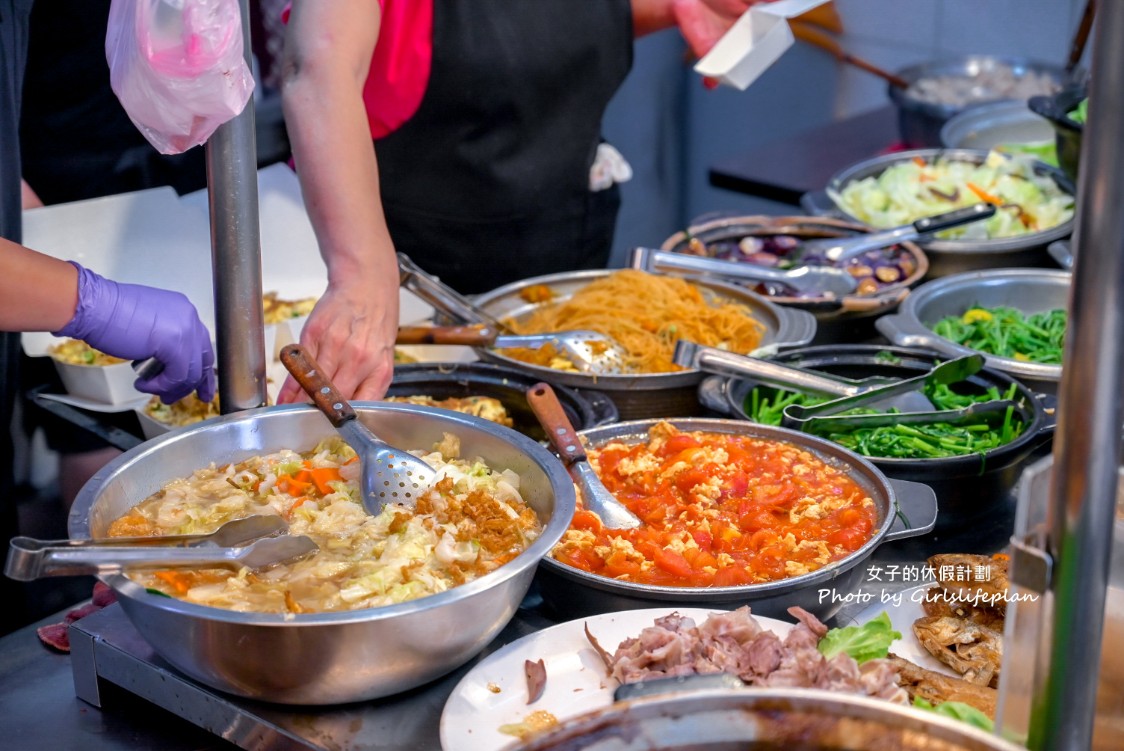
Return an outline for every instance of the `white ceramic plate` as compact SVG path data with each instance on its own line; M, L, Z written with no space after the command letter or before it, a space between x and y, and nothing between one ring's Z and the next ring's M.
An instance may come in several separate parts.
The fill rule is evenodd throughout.
M855 618L855 624L863 624L876 617L883 611L887 612L894 629L902 633L902 638L891 645L891 652L924 668L957 678L961 676L931 655L919 642L913 632L912 625L916 620L926 615L920 602L925 592L936 584L930 582L902 591L900 601L894 600L874 604L859 613Z
M566 622L526 636L491 654L477 665L458 683L444 707L439 731L444 750L496 751L512 746L518 739L499 732L499 726L523 721L530 712L545 710L561 721L611 704L617 682L607 676L604 666L584 634L586 626L606 651L613 653L623 639L636 636L656 619L673 612L690 617L699 625L712 613L723 611L713 609L666 607L611 613ZM532 705L527 705L527 686L524 667L525 660L544 660L547 677L543 696ZM794 624L754 615L761 626L784 638Z

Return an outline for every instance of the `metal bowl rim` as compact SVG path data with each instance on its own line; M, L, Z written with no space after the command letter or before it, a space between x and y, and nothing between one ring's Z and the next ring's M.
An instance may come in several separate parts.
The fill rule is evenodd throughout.
M1010 251L1026 250L1043 245L1071 234L1074 224L1075 216L1053 227L1021 236L983 240L934 240L918 244L927 252L951 253L968 256ZM834 174L828 181L827 190L840 191L844 186L861 177L878 175L893 165L916 158L928 159L938 156L944 156L956 161L983 162L989 151L982 149L950 148L923 148L878 155L855 163ZM1054 168L1041 162L1035 162L1036 173L1048 175L1063 192L1075 196L1075 188L1072 183L1059 168ZM836 205L836 209L846 220L856 222L861 221Z
M934 337L938 340L933 346L940 346L943 354L983 354L990 367L1017 375L1047 380L1060 380L1062 369L1061 365L1026 362L994 355L960 345L938 335L921 320L917 313L919 306L954 289L969 287L982 283L1010 283L1038 279L1053 284L1070 284L1072 273L1061 269L1029 269L1008 268L971 271L935 279L923 284L913 291L899 307L897 315L918 333Z
M570 525L570 519L575 501L568 500L571 493L554 493L554 510L538 538L513 560L475 580L439 593L396 604L348 611L299 614L244 612L202 605L174 598L152 595L122 573L97 577L117 591L158 609L220 622L266 627L296 627L329 626L380 621L440 608L472 597L522 573L548 555ZM251 422L260 418L277 419L277 415L319 413L317 408L307 403L263 407L229 414L168 433L129 450L100 469L79 492L68 517L69 536L73 539L89 538L89 515L97 498L97 492L107 478L123 467L158 453L164 445L198 433L213 432L220 426L236 422ZM424 414L454 426L458 424L490 433L510 442L538 465L554 489L573 489L572 481L556 457L540 444L512 429L470 415L416 405L353 400L352 405L358 413L378 411ZM325 420L326 436L333 429Z
M681 230L668 237L661 245L660 249L672 252L692 234L699 234L728 228L736 232L738 227L757 225L758 229L746 233L755 236L762 236L782 234L790 235L795 233L781 231L787 226L798 230L800 224L812 229L817 228L831 233L825 237L843 237L874 232L869 226L852 221L812 216L801 216L729 215L691 224L689 230ZM823 296L807 297L767 296L769 300L779 305L797 305L828 301L853 299L864 300L877 300L896 297L920 282L928 272L930 266L928 256L919 245L911 241L905 241L888 246L902 248L914 261L916 265L914 272L904 279L885 286L875 294L867 295L852 294L839 298Z
M825 439L785 428L763 425L733 418L684 418L631 420L581 431L577 434L595 447L614 440L645 435L651 426L661 422L667 422L684 431L705 431L736 434L789 443L805 449L810 447L822 450L812 452L823 461L825 456L841 456L866 471L876 482L884 493L887 511L879 526L863 546L844 557L806 574L762 583L721 587L680 587L624 582L569 566L548 555L540 563L572 579L577 579L599 590L620 592L647 597L660 596L669 600L708 599L732 599L750 594L759 595L779 594L832 579L859 564L873 553L896 520L898 503L895 491L886 475L866 458ZM600 436L609 432L622 434L599 441Z
M958 128L966 127L964 123L973 124L976 120L985 119L982 125L1003 124L1020 121L1020 117L1027 122L1041 122L1048 130L1047 136L1040 141L1053 143L1054 131L1050 120L1036 113L1020 100L1007 99L987 102L971 106L950 117L941 127L940 135L943 148L949 150L967 148L950 144L951 133ZM988 120L989 116L996 120Z

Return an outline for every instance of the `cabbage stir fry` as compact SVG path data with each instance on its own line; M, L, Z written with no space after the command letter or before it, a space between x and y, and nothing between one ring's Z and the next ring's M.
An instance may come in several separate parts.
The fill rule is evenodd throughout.
M998 420L988 421L984 415L974 422L953 424L941 423L902 424L860 428L853 427L819 428L809 431L865 456L881 458L925 459L981 454L1009 443L1024 433L1025 426L1011 407ZM760 386L753 389L745 399L744 410L752 421L768 425L781 425L785 407L793 404L811 406L828 401L829 397L793 392ZM1018 387L1013 383L1003 394L994 385L982 393L967 395L956 393L947 384L926 386L924 393L938 410L958 409L976 403L1004 399L1015 399ZM839 414L875 414L880 410L857 408Z
M930 162L918 157L893 165L879 175L850 182L839 191L829 189L828 194L840 209L875 228L891 228L985 201L1000 208L991 218L938 233L938 239L974 241L1020 236L1049 229L1070 219L1074 213L1074 197L1061 190L1051 177L1035 174L1035 160L1029 156L991 151L982 164L939 156Z
M430 452L413 452L437 470L438 482L413 508L390 505L377 515L367 514L358 493L359 464L354 451L337 436L325 440L304 455L287 450L221 467L212 466L169 484L110 525L109 536L148 536L209 533L228 521L256 514L278 514L288 521L291 533L309 535L321 549L310 558L260 571L196 570L180 569L129 574L150 591L205 605L241 611L295 613L351 610L395 604L444 591L492 571L524 551L542 532L538 517L519 495L519 476L510 470L496 471L480 461L459 459L459 440L450 434Z

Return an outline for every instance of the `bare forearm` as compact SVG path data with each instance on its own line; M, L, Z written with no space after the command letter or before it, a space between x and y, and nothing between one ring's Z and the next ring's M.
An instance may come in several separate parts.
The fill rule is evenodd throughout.
M77 302L77 271L71 264L34 251L0 238L0 331L55 331L64 327L74 315Z

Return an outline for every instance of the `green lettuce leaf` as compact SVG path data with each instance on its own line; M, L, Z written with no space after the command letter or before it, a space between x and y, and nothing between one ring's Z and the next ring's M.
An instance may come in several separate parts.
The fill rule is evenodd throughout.
M902 634L894 629L887 613L883 611L879 616L860 626L851 626L828 631L818 644L818 649L826 658L830 659L840 652L845 652L861 664L869 660L887 657L890 645L894 640L902 638Z
M937 714L965 722L974 727L990 732L994 731L994 723L987 715L978 709L962 702L949 701L934 705L920 697L915 697L913 704L914 707L933 712Z

